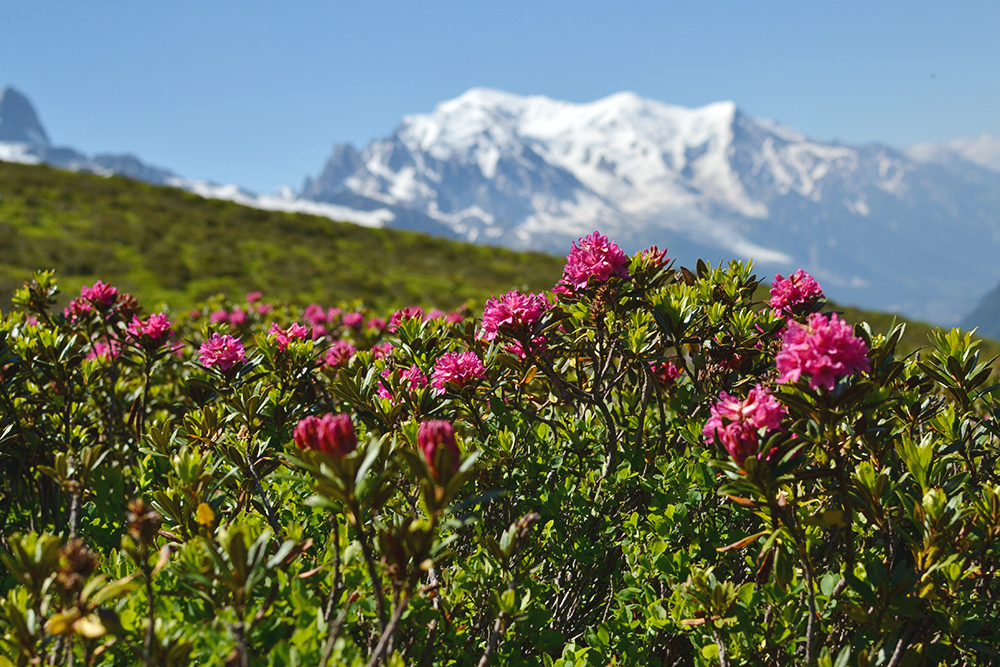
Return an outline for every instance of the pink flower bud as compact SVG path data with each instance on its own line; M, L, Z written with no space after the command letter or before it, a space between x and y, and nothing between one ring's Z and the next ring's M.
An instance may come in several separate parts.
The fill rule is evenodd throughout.
M307 416L298 423L293 432L294 441L300 449L321 451L332 457L339 459L355 450L357 446L357 439L354 426L349 415L345 413L335 415L328 413L322 417Z
M451 423L445 420L433 420L420 424L418 431L418 445L427 463L433 477L437 480L441 480L443 470L449 476L457 471L461 454L456 443L454 429Z

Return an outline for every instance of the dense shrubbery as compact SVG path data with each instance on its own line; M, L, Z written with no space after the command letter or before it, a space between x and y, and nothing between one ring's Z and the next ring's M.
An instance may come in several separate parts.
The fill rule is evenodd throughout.
M775 280L770 304L753 301L760 285L748 266L676 268L655 247L629 258L596 233L574 245L561 283L548 294L497 294L481 313L428 313L409 307L384 320L365 310L271 308L254 293L241 305L218 301L177 317L145 313L135 300L102 283L85 288L63 313L54 312L52 274L41 273L14 297L17 310L0 320L0 428L2 579L0 664L205 664L846 665L991 665L1000 641L996 541L1000 535L997 400L988 386L992 371L968 333L937 334L930 349L900 359L895 350L902 329L881 336L823 313L820 288L805 273Z

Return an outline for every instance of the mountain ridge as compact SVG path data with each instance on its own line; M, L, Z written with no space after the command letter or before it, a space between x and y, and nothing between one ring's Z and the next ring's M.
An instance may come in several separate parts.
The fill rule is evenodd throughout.
M584 105L475 87L452 100L441 101L431 113L406 115L393 133L362 148L338 145L318 176L307 181L298 195L305 199L372 208L391 206L410 210L415 221L447 228L459 239L552 251L597 228L631 251L656 242L692 262L692 255L753 257L767 270L788 271L801 267L817 275L839 300L949 324L973 307L980 282L960 276L973 267L988 284L1000 279L991 257L1000 247L1000 175L960 157L947 162L919 159L880 143L859 146L815 141L777 122L752 118L730 100L691 109L666 104L625 91ZM948 279L942 280L923 269L934 257L942 257Z
M754 258L763 271L787 273L801 267L814 274L837 301L949 325L971 312L984 288L1000 281L1000 267L993 259L1000 250L1000 173L987 168L992 144L987 140L905 151L879 144L852 145L814 140L776 121L754 118L730 100L690 108L667 104L626 91L584 104L475 87L425 113L404 116L394 132L361 148L339 144L318 174L306 180L301 189L260 195L238 187L188 179L129 155L86 155L67 147L53 147L28 99L15 90L0 108L0 129L16 140L0 141L0 160L48 164L67 169L119 175L267 210L300 211L373 227L393 227L489 245L563 253L573 240L598 229L631 252L655 243L688 264L697 259Z

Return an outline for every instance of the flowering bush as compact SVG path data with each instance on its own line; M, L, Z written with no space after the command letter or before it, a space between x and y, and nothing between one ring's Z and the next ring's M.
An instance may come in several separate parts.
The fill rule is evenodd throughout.
M1000 457L1000 413L993 367L967 332L938 332L925 350L900 354L901 326L879 333L826 312L805 274L776 279L770 301L757 301L762 284L745 263L679 269L655 247L630 257L596 232L573 245L562 282L549 294L510 292L448 315L411 306L385 318L359 305L284 307L251 293L241 306L216 298L184 314L145 314L140 304L103 282L87 288L60 313L52 273L42 272L14 296L15 312L0 316L0 664L275 665L766 665L869 666L994 664L1000 642Z

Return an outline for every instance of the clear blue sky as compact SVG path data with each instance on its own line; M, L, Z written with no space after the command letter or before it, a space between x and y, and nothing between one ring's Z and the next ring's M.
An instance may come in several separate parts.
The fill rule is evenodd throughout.
M129 152L184 175L269 192L282 183L298 188L306 175L317 174L335 143L363 144L390 134L404 114L430 111L436 103L478 85L584 103L621 90L688 107L730 98L751 115L776 119L816 139L857 143L875 141L901 146L1000 131L1000 2L871 2L800 0L793 2L556 2L513 0L486 4L467 1L239 2L71 2L7 2L0 10L0 84L17 87L33 101L53 142L89 152Z

